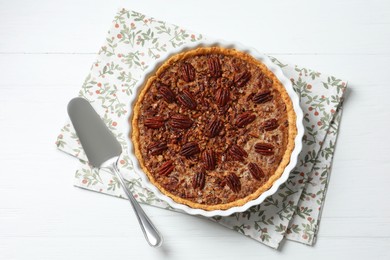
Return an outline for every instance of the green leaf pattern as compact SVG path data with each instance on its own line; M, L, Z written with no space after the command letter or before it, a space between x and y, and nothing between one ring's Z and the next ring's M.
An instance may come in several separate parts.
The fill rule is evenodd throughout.
M211 220L276 249L284 237L307 244L313 244L317 233L329 178L341 114L343 97L347 83L333 76L327 76L315 71L286 63L270 57L273 62L280 67L290 79L295 90L300 95L300 103L304 113L305 134L303 140L303 148L296 167L291 173L287 182L281 186L278 192L264 201L261 205L254 206L245 212L226 217L215 217ZM136 84L149 64L159 58L166 52L186 43L201 40L204 36L130 10L120 9L115 17L105 43L100 49L97 59L93 63L90 72L82 85L79 95L89 100L109 128L116 136L125 151L127 151L126 136L127 119L126 114L129 107L129 99ZM56 142L57 148L80 159L81 165L75 175L75 185L80 187L123 198L125 197L117 179L108 172L91 167L86 161L86 157L71 124L67 122L61 130ZM144 188L140 179L134 171L128 154L124 151L118 163L129 189L140 202L172 210L166 203L157 199L153 193Z

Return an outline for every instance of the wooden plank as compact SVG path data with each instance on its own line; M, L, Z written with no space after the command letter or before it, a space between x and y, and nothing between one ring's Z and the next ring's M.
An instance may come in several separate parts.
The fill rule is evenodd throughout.
M165 2L148 0L125 3L128 7L147 14L217 38L243 42L250 46L256 46L264 52L273 53L289 53L386 54L390 54L390 9L386 0L371 1L369 5L365 0L356 1L348 0L327 2L314 2L309 0L287 1L273 1L251 6L251 2L223 1L209 1L206 8L201 4L180 0ZM98 50L109 27L120 1L84 1L71 0L62 2L43 1L39 4L26 2L21 6L18 1L1 3L0 14L0 52L22 52L90 53Z
M85 237L81 238L69 237L52 237L48 238L32 237L27 237L6 239L0 238L0 250L4 251L4 259L28 259L34 260L51 259L89 259L92 255L94 259L119 259L125 256L131 259L164 259L168 258L173 260L192 259L236 259L244 257L250 259L279 259L285 257L296 259L330 259L339 259L347 257L351 259L388 259L390 255L388 248L390 244L390 239L356 239L324 238L314 247L309 247L295 243L285 243L280 251L276 251L267 247L259 246L255 241L236 240L234 235L220 239L213 237L203 237L199 239L193 239L188 233L182 232L180 237L166 237L164 246L159 249L152 249L141 239L136 240L131 234L119 237ZM23 250L18 246L23 244Z
M29 197L26 192L21 196L14 195L15 199L10 203L3 204L1 208L0 222L7 225L0 225L0 238L16 237L117 237L133 235L141 239L142 235L141 231L127 201L71 187L71 185L60 185L67 182L63 180L70 176L63 174L54 183L57 188L50 189L36 185L28 191ZM234 236L238 240L243 235L235 236L236 232L232 231L203 218L186 215L148 206L144 206L145 211L166 236L177 237L184 232L194 238L211 237L224 239L230 236ZM390 238L390 217L385 215L379 217L373 216L361 217L352 212L348 216L340 217L329 217L325 215L321 222L319 239L326 238ZM14 186L7 189L2 188L1 193L8 197L18 191ZM327 205L326 211L332 210L332 205ZM40 193L34 194L35 189L42 189ZM26 189L24 184L20 188Z

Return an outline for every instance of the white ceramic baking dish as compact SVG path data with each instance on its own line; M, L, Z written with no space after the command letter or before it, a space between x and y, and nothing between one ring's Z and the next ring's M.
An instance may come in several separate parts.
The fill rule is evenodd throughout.
M159 58L155 63L150 65L136 85L134 89L133 94L130 100L132 108L133 107L137 99L139 91L144 85L149 77L154 74L157 69L171 56L182 52L200 47L220 46L226 48L232 48L249 54L256 58L270 69L284 86L292 101L294 110L296 114L296 119L297 135L295 139L295 144L294 149L291 155L289 163L280 177L275 181L270 189L263 193L257 198L248 202L242 206L234 207L224 210L216 210L208 211L200 209L195 209L183 204L179 204L164 194L155 186L149 181L148 177L143 171L134 153L134 149L131 139L127 138L129 150L129 155L136 172L141 178L144 186L155 194L157 198L167 202L172 207L181 210L192 215L202 215L207 217L220 216L227 216L237 212L241 212L245 211L252 206L261 204L266 198L276 193L278 189L288 178L291 171L295 166L297 162L298 156L302 148L302 139L304 132L303 121L303 113L299 104L299 97L295 92L289 79L285 77L281 69L271 61L268 57L257 52L255 49L246 47L238 43L232 43L220 40L213 41L203 40L199 42L186 44L179 47ZM128 124L127 136L131 135L131 126ZM128 112L127 118L132 118L132 109Z

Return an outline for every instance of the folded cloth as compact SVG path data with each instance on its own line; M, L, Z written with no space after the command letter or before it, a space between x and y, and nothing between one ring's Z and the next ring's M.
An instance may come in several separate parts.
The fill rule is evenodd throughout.
M315 242L329 178L341 114L343 97L347 83L340 79L294 65L287 64L270 56L272 61L280 67L293 84L295 91L300 95L300 104L304 113L305 134L303 140L303 148L296 167L291 173L287 182L280 187L277 193L267 199L260 205L255 206L244 212L225 217L215 217L210 219L276 249L284 237L288 239L311 245ZM185 43L200 41L204 36L127 9L120 9L116 15L104 43L78 95L86 98L100 115L109 128L116 136L124 151L119 161L119 165L129 190L133 193L138 201L155 206L173 210L164 202L157 199L153 193L145 189L140 179L134 171L127 152L126 141L127 136L126 129L128 122L126 116L127 110L130 109L129 101L134 87L146 68L163 54ZM75 185L87 189L124 198L124 194L117 179L108 172L91 167L88 163L77 136L71 124L67 123L61 130L56 142L58 149L79 158L81 164L75 175Z

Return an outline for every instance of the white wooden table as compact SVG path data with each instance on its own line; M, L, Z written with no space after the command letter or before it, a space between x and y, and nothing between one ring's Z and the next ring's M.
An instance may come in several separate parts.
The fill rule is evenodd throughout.
M259 1L255 4L244 1L118 1L4 1L0 2L0 259L233 259L314 259L390 259L390 101L390 2L385 0L365 1L330 0L319 3L315 1ZM261 51L286 61L308 67L349 80L350 89L346 102L330 185L317 244L313 248L292 242L283 243L280 251L276 251L213 223L198 218L146 206L144 208L165 236L164 248L150 249L144 240L136 220L126 201L72 187L74 172L77 166L76 160L56 150L54 142L61 126L66 121L66 103L76 95L103 41L117 8L121 5L214 37L240 41Z

